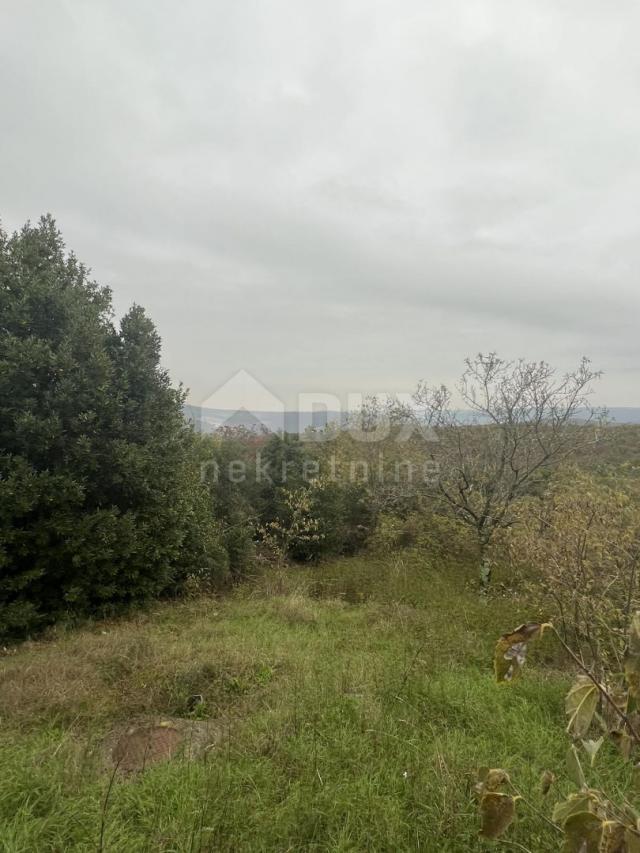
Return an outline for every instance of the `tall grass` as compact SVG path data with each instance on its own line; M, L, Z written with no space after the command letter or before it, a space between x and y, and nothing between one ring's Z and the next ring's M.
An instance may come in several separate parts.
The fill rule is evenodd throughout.
M99 850L112 851L394 851L403 850L456 851L483 849L470 790L474 769L482 765L505 766L529 800L509 838L532 851L556 850L559 840L537 811L549 812L537 785L540 774L549 767L561 775L566 742L563 734L562 701L567 679L560 671L532 665L526 679L506 690L493 684L490 663L496 636L531 615L526 600L507 596L482 601L454 568L433 570L416 554L401 558L341 560L313 570L289 570L262 577L226 599L205 598L160 607L134 619L102 623L47 641L25 645L0 662L0 849L9 852ZM196 763L178 760L152 767L130 779L116 777L105 806L111 772L105 767L103 738L126 719L202 715L220 730L216 745ZM600 781L613 791L626 780L627 769L612 751L601 764ZM204 702L191 709L188 698L201 693ZM548 655L543 642L537 655Z

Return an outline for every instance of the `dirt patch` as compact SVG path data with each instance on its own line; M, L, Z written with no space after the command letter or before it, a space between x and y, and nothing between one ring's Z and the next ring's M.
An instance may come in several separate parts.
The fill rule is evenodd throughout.
M156 764L174 759L195 760L203 756L208 749L219 743L221 736L220 727L211 721L199 721L174 718L159 720L139 719L111 732L104 741L104 755L106 765L124 775L138 773Z

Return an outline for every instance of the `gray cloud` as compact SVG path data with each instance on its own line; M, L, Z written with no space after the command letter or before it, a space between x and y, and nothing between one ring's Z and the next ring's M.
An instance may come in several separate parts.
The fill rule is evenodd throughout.
M421 378L451 381L465 354L494 348L506 355L548 359L565 369L586 353L607 372L598 396L610 404L640 405L637 272L640 259L640 59L636 47L640 8L633 2L558 0L399 1L199 0L177 4L142 0L60 0L46 4L27 0L5 9L0 33L2 214L5 229L51 210L77 254L92 265L96 279L111 286L119 313L135 300L147 306L164 339L164 359L173 376L189 385L196 404L237 369L246 367L291 403L299 391L407 391Z

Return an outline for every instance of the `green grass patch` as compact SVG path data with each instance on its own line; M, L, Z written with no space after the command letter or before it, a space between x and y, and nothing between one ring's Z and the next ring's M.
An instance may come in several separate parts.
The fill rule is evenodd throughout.
M532 851L558 849L558 837L541 816L570 784L562 777L566 742L562 707L569 678L543 661L555 659L546 637L534 653L526 677L516 685L496 686L490 662L497 635L531 616L525 599L503 594L483 601L456 568L433 570L416 554L388 560L354 558L311 569L293 569L261 577L225 599L205 598L159 607L134 619L106 622L45 642L26 644L0 663L0 849L9 853L40 851L314 851L483 850L471 788L474 771L481 765L503 766L530 803L521 802L509 839ZM152 767L136 777L111 781L102 758L102 739L117 723L138 717L189 716L209 717L220 729L219 743L198 762L176 761ZM612 749L604 747L595 780L613 793L626 786L628 771ZM538 778L547 767L560 775L558 790L543 799ZM189 698L200 693L204 702L190 711Z

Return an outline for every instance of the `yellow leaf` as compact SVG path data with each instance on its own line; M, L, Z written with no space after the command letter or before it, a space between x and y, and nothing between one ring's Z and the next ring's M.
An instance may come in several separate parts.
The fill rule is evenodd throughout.
M556 776L553 772L549 770L545 770L542 775L540 784L543 796L547 795L551 787L556 780Z
M626 853L640 853L640 832L639 832L628 827L625 834L626 849Z
M538 623L527 623L519 626L511 632L504 635L497 641L494 657L494 666L495 674L497 682L509 682L518 677L526 660L527 644L534 639L541 635L546 625Z
M603 833L603 823L600 818L591 812L578 812L568 817L564 824L565 838L564 853L599 853L601 840Z
M509 795L497 792L488 792L483 795L480 804L480 809L482 821L480 835L488 839L496 839L505 832L515 816L515 798Z
M631 751L634 744L633 738L624 731L620 730L615 731L611 731L609 735L626 761L630 758Z
M475 794L480 800L486 792L494 792L504 785L510 782L509 776L505 770L497 768L492 769L485 767L480 767L478 773L478 780L474 787Z
M605 821L602 826L602 834L598 853L627 853L626 834L626 827L617 821Z
M484 780L484 786L486 791L493 792L499 789L504 784L510 782L509 775L502 769L490 769Z

